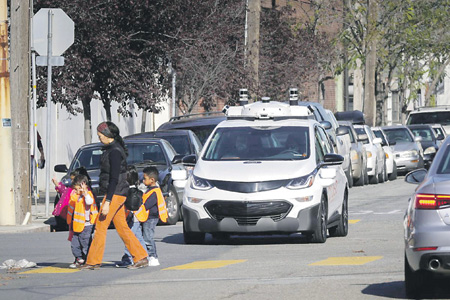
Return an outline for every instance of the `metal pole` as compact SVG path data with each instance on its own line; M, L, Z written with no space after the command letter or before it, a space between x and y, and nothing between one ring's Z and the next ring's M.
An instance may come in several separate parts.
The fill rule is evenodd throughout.
M46 141L47 155L46 159L48 163L46 165L46 187L45 210L45 217L48 217L49 209L49 196L50 174L50 168L49 164L50 160L50 145L51 145L50 141L51 135L50 131L51 129L50 125L51 121L51 92L52 70L51 62L52 52L52 23L53 11L49 9L48 14L48 41L47 64L48 68L47 77L47 113L46 136Z
M35 200L35 205L37 205L37 201L39 197L38 187L37 180L38 176L37 175L37 163L36 165L37 158L36 153L37 155L36 147L37 149L37 129L36 114L37 116L36 107L37 98L36 81L36 54L34 51L32 54L32 89L33 93L32 102L32 114L31 118L32 122L32 134L33 141L32 154L34 158L32 167L33 169L33 179L32 194Z
M176 73L174 69L172 67L172 117L175 117L176 115Z

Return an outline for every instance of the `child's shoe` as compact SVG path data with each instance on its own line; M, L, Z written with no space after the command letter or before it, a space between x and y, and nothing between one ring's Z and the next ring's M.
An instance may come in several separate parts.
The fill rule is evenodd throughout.
M159 266L160 264L158 259L154 257L150 257L149 260L149 261L148 265L151 266Z
M76 258L74 262L75 263L70 264L69 267L70 268L72 269L81 268L81 266L85 263L84 259L80 258Z
M114 265L118 268L122 268L127 267L134 264L133 263L133 262L127 260L123 261L123 260L121 261L115 264L117 265Z

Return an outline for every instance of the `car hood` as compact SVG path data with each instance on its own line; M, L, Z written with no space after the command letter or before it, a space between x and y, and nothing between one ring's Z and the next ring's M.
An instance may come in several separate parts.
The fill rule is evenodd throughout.
M411 150L417 150L417 147L415 143L411 142L405 142L401 143L397 142L396 145L392 146L394 148L394 152L401 152Z
M251 182L268 181L290 179L303 176L310 173L314 170L315 165L308 161L300 161L296 162L290 161L207 161L201 160L196 164L194 171L194 175L203 178L213 180L247 182Z

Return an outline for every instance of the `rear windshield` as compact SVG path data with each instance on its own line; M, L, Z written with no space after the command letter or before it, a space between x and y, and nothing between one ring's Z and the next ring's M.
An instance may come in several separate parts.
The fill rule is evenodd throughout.
M414 142L413 138L409 132L406 128L396 128L394 129L384 129L384 131L386 135L389 142Z
M186 155L193 154L190 149L190 145L189 141L188 136L184 135L179 135L165 136L163 135L159 137L162 138L168 141L172 146L178 154Z
M430 142L435 140L432 130L428 128L410 128L410 129L414 135L414 136L423 138L422 139L422 141Z
M364 129L365 128L359 127L355 127L355 130L358 135L367 135ZM362 141L364 145L365 144L369 144L369 140L368 138Z
M296 127L292 126L282 127L276 127L244 127L222 128L217 129L208 146L203 159L215 161L222 160L300 160L308 158L310 154L309 135L309 127Z
M441 124L445 125L450 124L450 111L442 111L438 112L425 112L410 114L409 118L408 119L407 124Z

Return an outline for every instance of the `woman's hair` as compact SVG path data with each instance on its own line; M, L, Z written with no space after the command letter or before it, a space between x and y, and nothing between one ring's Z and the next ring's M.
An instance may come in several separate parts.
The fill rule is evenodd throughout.
M91 179L85 167L81 167L77 168L69 174L71 175L69 176L73 176L75 177L79 175L84 175L87 179L88 180L87 183L88 187L91 188ZM75 180L75 178L73 182L72 181L72 186L75 184L73 183Z
M128 156L128 151L124 142L121 136L120 135L120 130L113 122L107 121L100 123L97 128L97 131L101 133L107 137L112 138L119 143L119 144L124 150L126 155Z
M135 166L133 165L129 165L127 168L127 181L130 186L133 185L138 186L139 184L139 175Z

